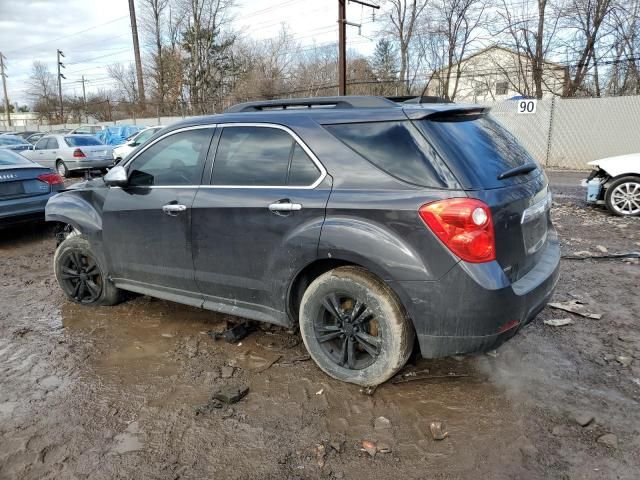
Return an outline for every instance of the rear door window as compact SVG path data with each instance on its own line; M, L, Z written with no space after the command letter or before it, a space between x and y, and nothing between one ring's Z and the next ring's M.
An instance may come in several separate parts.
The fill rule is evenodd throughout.
M450 174L438 158L436 153L416 128L408 121L390 121L386 122L358 123L331 125L324 126L335 136L357 153L380 169L392 176L411 184L428 187L445 188L451 183L447 181Z
M58 143L56 139L52 137L47 139L46 149L50 150L57 149L58 147Z
M226 126L222 131L213 166L212 183L219 186L296 186L300 187L312 185L320 175L320 171L303 149L288 132L278 128L246 126Z
M487 114L477 115L437 115L415 122L442 156L453 173L465 188L472 189L498 188L530 180L541 173L539 168L529 173L498 180L498 176L506 171L528 163L536 163L529 153L520 144L513 135Z

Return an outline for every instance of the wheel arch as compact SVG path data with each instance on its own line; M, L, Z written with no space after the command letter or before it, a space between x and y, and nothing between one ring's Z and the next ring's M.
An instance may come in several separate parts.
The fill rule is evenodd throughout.
M45 220L48 222L58 222L68 224L72 226L80 232L88 237L94 237L102 231L102 217L92 204L80 196L69 192L63 192L49 199L45 208Z

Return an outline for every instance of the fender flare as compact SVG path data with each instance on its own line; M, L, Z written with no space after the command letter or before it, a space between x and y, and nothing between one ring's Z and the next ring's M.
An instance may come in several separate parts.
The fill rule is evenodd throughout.
M71 225L79 231L89 237L95 237L101 233L102 229L102 217L96 210L92 204L80 196L71 192L63 192L49 199L45 208L45 220L49 222L53 221L65 223Z

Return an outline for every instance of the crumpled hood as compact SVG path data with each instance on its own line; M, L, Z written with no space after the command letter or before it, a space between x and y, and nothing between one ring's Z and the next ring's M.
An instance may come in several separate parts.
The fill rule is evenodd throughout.
M589 165L598 167L607 172L610 176L616 177L625 174L635 174L640 175L640 153L633 153L635 154L630 154L605 158L588 162Z

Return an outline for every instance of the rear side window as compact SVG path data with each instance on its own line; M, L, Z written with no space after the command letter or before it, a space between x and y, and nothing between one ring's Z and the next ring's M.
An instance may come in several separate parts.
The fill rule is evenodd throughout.
M225 127L222 132L214 162L212 180L214 185L231 186L310 186L318 179L320 172L301 146L285 131L278 128L239 126L237 127Z
M358 123L331 125L325 126L329 131L354 151L385 172L401 180L416 185L430 187L443 188L447 187L446 176L432 148L415 127L408 121L389 121L391 122Z
M531 156L508 131L496 121L485 114L469 116L453 115L425 119L415 122L443 157L450 169L465 188L473 189L486 188L497 188L527 181L539 174L539 169L525 175L519 175L501 180L497 180L500 174L510 169L529 163L537 163Z
M70 147L93 146L102 145L102 143L96 138L89 136L78 137L74 137L68 136L69 137L64 137L65 143Z
M58 143L56 139L52 137L51 137L47 139L47 143L45 148L50 150L53 149L57 149L58 147Z

